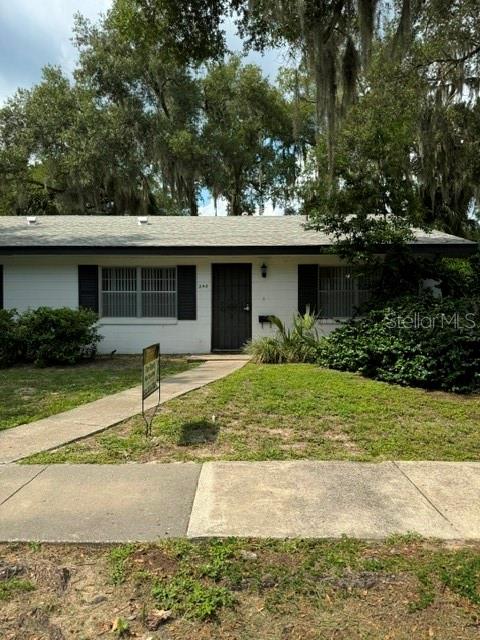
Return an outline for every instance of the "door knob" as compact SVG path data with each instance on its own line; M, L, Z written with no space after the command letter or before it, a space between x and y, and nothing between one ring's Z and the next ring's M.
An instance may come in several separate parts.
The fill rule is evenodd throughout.
M244 308L243 310L246 311L250 311L250 307L248 303Z

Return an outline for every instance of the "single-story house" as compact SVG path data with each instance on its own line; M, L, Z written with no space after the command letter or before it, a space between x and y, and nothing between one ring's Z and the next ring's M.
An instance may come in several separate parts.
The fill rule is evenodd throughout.
M149 343L160 342L163 353L204 353L216 350L238 350L249 339L267 335L273 331L267 317L274 314L288 323L297 310L304 311L307 307L321 309L321 330L327 332L336 326L336 319L351 316L355 307L369 295L369 283L351 276L351 269L331 252L331 240L325 235L305 228L305 219L299 216L241 217L40 216L36 217L0 216L0 306L21 311L40 306L92 308L100 315L101 352L136 353ZM412 249L418 253L463 256L476 250L478 244L445 233L416 231Z

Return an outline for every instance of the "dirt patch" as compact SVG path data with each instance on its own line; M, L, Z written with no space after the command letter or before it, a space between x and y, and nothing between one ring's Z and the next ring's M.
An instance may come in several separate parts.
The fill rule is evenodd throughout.
M16 621L18 628L16 632L12 632L12 634L18 633L18 635L11 635L7 631L6 639L20 638L44 640L65 640L65 637L60 627L51 622L49 614L47 612L37 608L33 608L30 612L20 615Z
M156 545L139 545L132 549L128 546L123 579L117 585L112 582L112 555L110 546L66 545L0 545L0 586L12 580L30 580L34 591L14 592L0 602L0 639L5 640L92 640L117 637L162 640L317 640L323 639L358 640L365 638L463 640L478 639L480 631L480 607L473 596L461 595L466 581L480 581L469 568L477 565L480 554L480 545L457 545L453 548L433 541L401 541L383 544L369 544L356 541L225 541L170 541ZM212 619L205 620L175 611L178 594L196 604L192 614L202 612L206 602L214 603L225 589L233 594L233 605L221 607ZM155 584L176 585L169 593L173 611L154 598L152 588ZM445 569L463 579L450 581L455 589L448 588L438 578ZM429 575L429 599L422 602L422 576ZM389 566L380 570L366 569L373 564Z
M58 566L57 562L48 560L44 561L40 559L38 562L34 561L28 566L27 575L36 583L47 585L49 589L58 593L61 593L66 590L71 577L71 573L70 569L64 566Z
M334 589L343 589L349 591L354 589L367 590L376 587L382 587L399 581L399 576L389 573L366 571L350 572L345 573L340 576L327 576L320 578L320 583L324 584Z
M131 566L134 571L147 571L152 575L166 577L172 575L178 569L178 561L168 555L162 550L158 548L142 548L135 552L130 559Z
M10 564L6 562L0 561L0 581L5 581L18 576L24 575L26 572L26 566L21 564Z
M360 455L365 452L361 448L351 438L348 433L342 430L340 426L328 429L322 433L323 437L339 446L342 450L354 455Z

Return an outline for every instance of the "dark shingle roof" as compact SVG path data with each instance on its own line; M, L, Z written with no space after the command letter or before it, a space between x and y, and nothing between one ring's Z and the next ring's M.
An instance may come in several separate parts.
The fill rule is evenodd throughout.
M115 249L117 253L132 252L137 248L151 253L155 249L164 249L170 253L198 249L205 253L213 253L222 248L247 253L250 248L252 252L305 253L318 253L332 245L331 239L327 235L304 228L305 218L300 216L228 217L149 217L147 224L139 224L135 216L37 216L35 224L29 224L24 216L0 216L0 251L5 253L18 248L21 253L54 251L63 249L62 253L69 253L68 249L89 253ZM477 244L461 238L436 231L428 234L416 229L414 245L425 248L442 247L473 249Z

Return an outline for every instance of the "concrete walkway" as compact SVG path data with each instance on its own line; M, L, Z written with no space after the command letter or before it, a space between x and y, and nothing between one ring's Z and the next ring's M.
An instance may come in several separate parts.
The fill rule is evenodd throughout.
M141 412L141 385L100 399L65 412L0 432L0 464L11 463L38 452L50 450L103 430ZM191 369L161 380L161 404L172 399L229 375L246 364L245 358L237 359L211 360ZM146 408L155 406L157 397L156 393L146 401Z
M167 537L190 537L229 536L337 538L344 534L357 538L380 539L395 533L416 532L426 537L467 540L480 539L480 463L414 462L355 463L346 462L285 461L281 462L237 462L101 465L0 466L0 541L24 540L75 542L105 542L152 541Z

